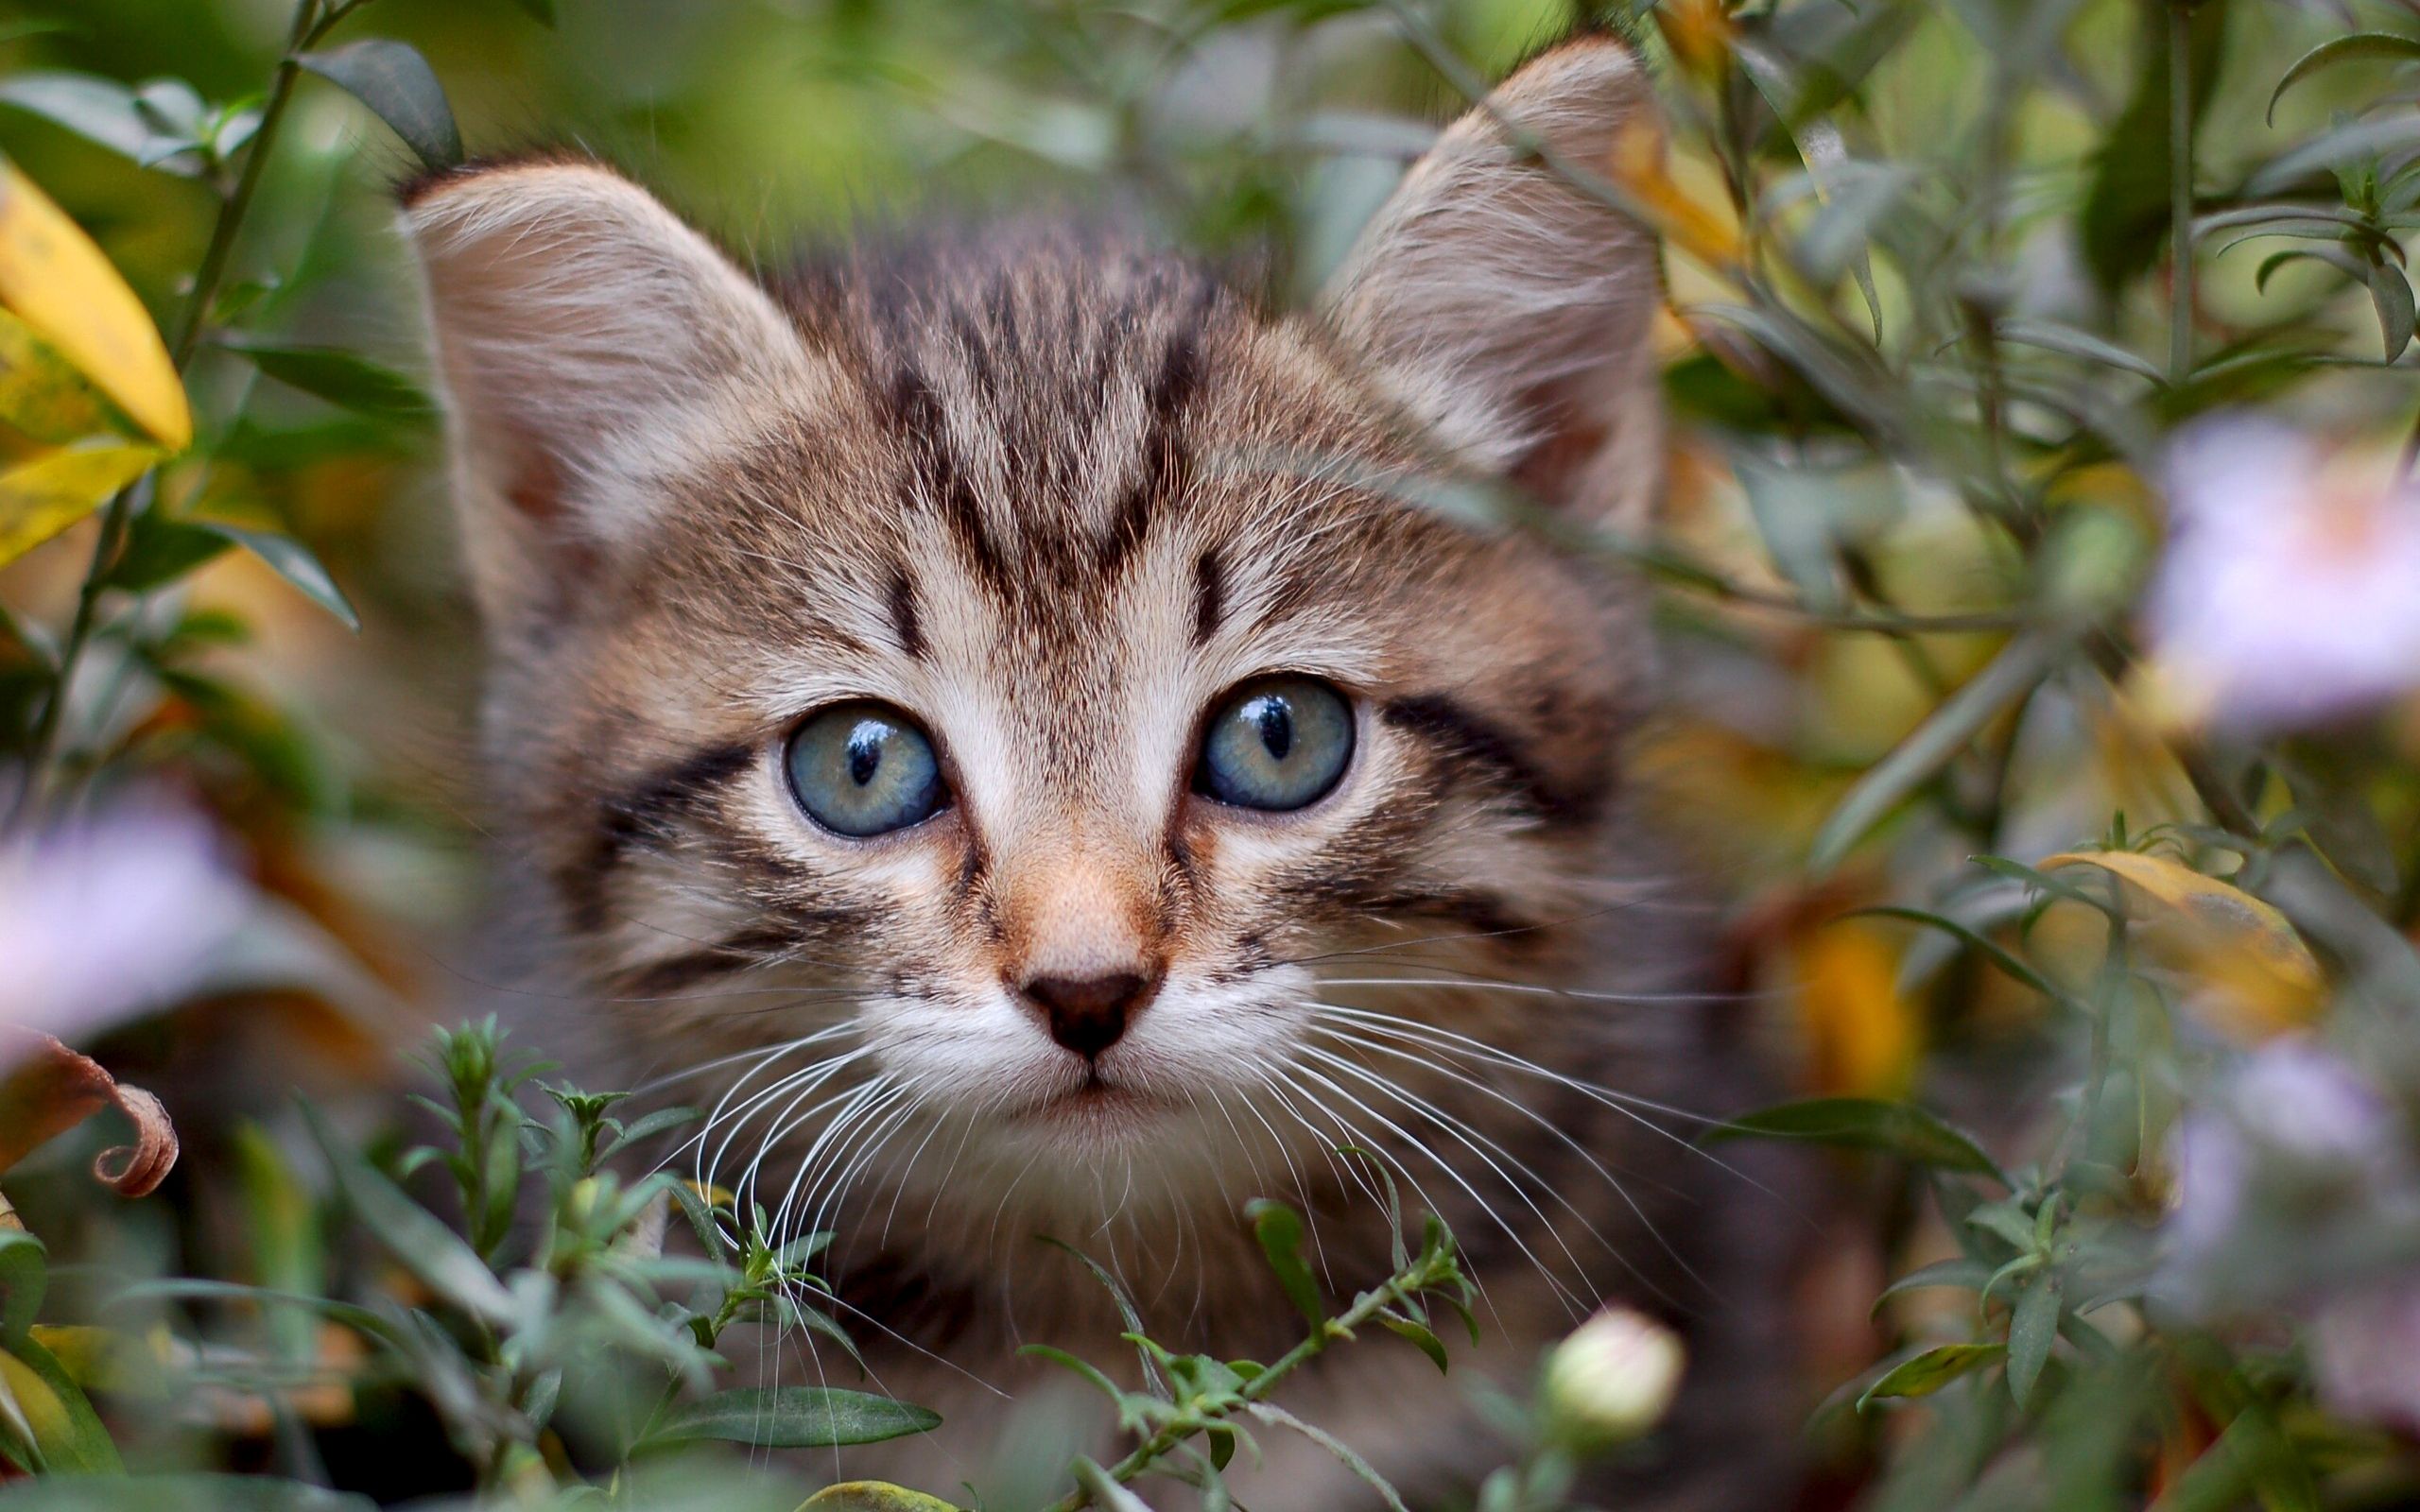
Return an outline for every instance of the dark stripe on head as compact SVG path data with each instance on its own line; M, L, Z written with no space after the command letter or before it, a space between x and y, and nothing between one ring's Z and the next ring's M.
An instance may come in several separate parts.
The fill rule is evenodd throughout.
M586 857L561 869L558 880L571 906L573 923L584 932L596 933L610 921L605 896L606 883L633 849L658 847L671 838L678 821L695 814L706 799L754 764L755 750L749 746L734 745L709 747L658 773L630 791L600 803L596 833Z
M1186 303L1162 352L1158 367L1145 388L1146 417L1140 465L1134 484L1121 500L1101 549L1100 571L1115 574L1141 544L1154 512L1180 498L1188 485L1192 461L1180 431L1184 415L1200 386L1201 374L1201 324L1216 289L1205 284Z
M1191 644L1198 649L1205 645L1221 626L1225 609L1225 572L1222 558L1215 547L1205 549L1198 556L1195 565L1194 620Z
M894 568L888 588L887 608L902 649L912 660L925 661L927 647L921 627L915 585L904 568Z
M997 592L1011 588L1011 575L996 544L990 538L973 490L950 452L942 403L922 372L908 365L895 375L890 398L890 414L907 447L921 493L938 507L942 521L964 550L981 577Z
M1388 725L1425 739L1454 762L1472 767L1499 783L1543 821L1585 825L1602 813L1604 794L1598 790L1565 791L1554 783L1516 737L1441 693L1391 699L1381 711Z

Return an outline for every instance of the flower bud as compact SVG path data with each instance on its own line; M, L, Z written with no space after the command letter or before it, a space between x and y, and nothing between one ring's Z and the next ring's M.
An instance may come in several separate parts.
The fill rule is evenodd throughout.
M1682 1340L1669 1328L1636 1311L1614 1306L1598 1313L1547 1354L1540 1400L1549 1438L1582 1453L1599 1452L1646 1433L1661 1419L1670 1406L1685 1365Z

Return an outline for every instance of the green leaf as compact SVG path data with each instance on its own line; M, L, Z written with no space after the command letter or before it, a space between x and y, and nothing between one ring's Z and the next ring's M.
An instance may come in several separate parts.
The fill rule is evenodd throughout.
M1859 1411L1876 1399L1927 1397L1969 1373L2000 1361L2008 1350L1999 1343L1945 1345L1928 1349L1898 1364L1867 1387L1856 1402Z
M1286 1295L1315 1329L1325 1321L1325 1314L1318 1286L1301 1258L1300 1249L1304 1232L1300 1215L1287 1204L1262 1197L1249 1202L1244 1210L1269 1263Z
M356 1218L406 1268L442 1297L482 1320L495 1324L509 1319L513 1301L502 1283L463 1240L372 1166L353 1147L328 1128L315 1108L304 1103L302 1115L329 1164L338 1189Z
M1428 1328L1411 1319L1382 1314L1376 1320L1386 1329L1412 1343L1426 1355L1442 1373L1449 1371L1449 1358L1442 1343Z
M10 1340L0 1353L0 1403L7 1411L0 1418L0 1433L14 1437L21 1427L31 1430L31 1448L48 1472L97 1475L120 1475L124 1469L114 1444L79 1386L50 1352L29 1335Z
M26 1337L47 1286L46 1251L40 1240L21 1228L0 1228L0 1347Z
M325 568L307 546L288 536L213 523L208 527L252 553L290 584L354 631L360 629L359 616Z
M810 1448L873 1443L933 1430L942 1422L938 1413L886 1397L832 1388L795 1386L731 1389L676 1406L642 1440L643 1447L700 1440L717 1440L762 1448Z
M2420 41L2390 33L2363 32L2338 38L2309 50L2288 70L2274 88L2266 112L2266 121L2273 126L2277 103L2293 84L2324 69L2342 62L2364 60L2409 60L2420 58Z
M1095 1280L1111 1297L1128 1333L1140 1336L1147 1332L1139 1311L1127 1290L1109 1270L1076 1247L1046 1234L1041 1241L1070 1255L1084 1264ZM1146 1384L1156 1394L1167 1396L1166 1383L1150 1350L1138 1349L1138 1356Z
M233 543L227 536L205 524L170 519L152 510L137 518L125 549L108 572L108 583L129 593L146 593L178 579L230 549Z
M1991 663L1953 694L1895 747L1856 781L1819 831L1811 849L1808 868L1821 875L1838 865L1875 824L1957 754L1999 713L2031 692L2050 671L2066 644L2062 635L2033 630L2013 639Z
M367 39L322 52L307 54L299 60L301 66L344 88L377 114L432 169L458 165L464 158L461 141L441 83L423 56L406 43L389 39Z
M2008 1178L1970 1137L1914 1104L1852 1097L1825 1097L1778 1105L1728 1120L1705 1133L1701 1142L1709 1143L1735 1138L1766 1138L1879 1151L1895 1155L1917 1164L1956 1172L1989 1176L2008 1186Z
M435 407L425 393L410 380L395 370L342 349L272 344L247 339L229 339L221 344L246 356L266 375L357 414L409 426L424 426L434 421Z
M2056 1271L2048 1271L2020 1294L2011 1318L2008 1345L2007 1377L2013 1398L2021 1408L2028 1400L2055 1342L2063 1303L2063 1280Z
M2384 346L2384 360L2394 362L2412 340L2415 321L2414 295L2401 268L2381 260L2368 265L2364 277L2370 290Z
M1994 332L2001 341L2038 348L2147 377L2159 387L2166 387L2166 373L2148 359L2096 335L2049 320L2009 318L1997 322Z
M1895 1280L1883 1288L1874 1303L1873 1313L1878 1314L1884 1304L1893 1297L1915 1290L1937 1287L1979 1290L1990 1278L1990 1268L1979 1262L1965 1258L1951 1258L1932 1263Z
M157 129L139 107L135 91L114 80L71 71L27 71L0 78L0 101L42 117L98 146L146 166L164 166L179 148L189 146L173 133Z

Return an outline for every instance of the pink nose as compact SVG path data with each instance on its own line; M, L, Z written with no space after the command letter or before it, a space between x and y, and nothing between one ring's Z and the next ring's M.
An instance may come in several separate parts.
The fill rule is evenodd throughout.
M1158 979L1129 971L1087 977L1039 976L1024 983L1023 993L1043 1013L1054 1041L1089 1060L1096 1057L1121 1039L1132 1018L1139 1013L1156 990Z

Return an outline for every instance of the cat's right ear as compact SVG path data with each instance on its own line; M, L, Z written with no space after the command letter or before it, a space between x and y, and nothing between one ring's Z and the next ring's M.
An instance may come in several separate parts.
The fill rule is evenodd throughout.
M813 382L811 360L796 329L752 279L646 192L605 168L581 162L539 162L454 172L406 190L403 220L424 273L436 356L456 447L456 485L475 588L492 626L555 611L569 589L648 532L666 504L662 481L708 463L780 403Z

